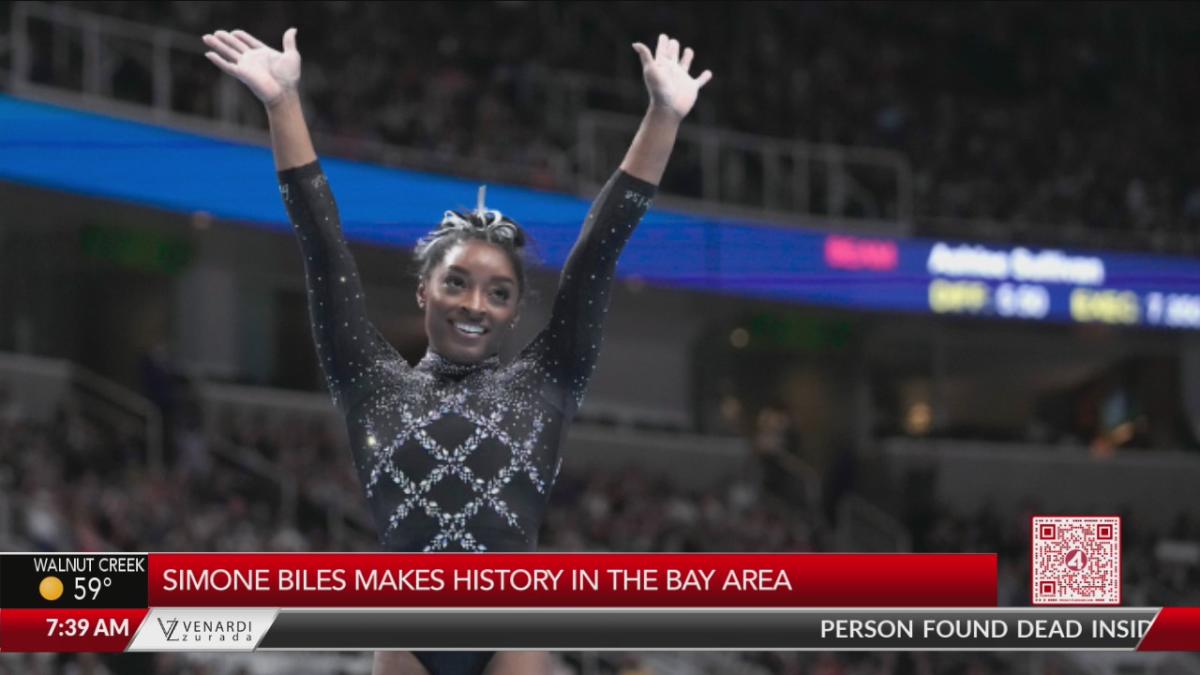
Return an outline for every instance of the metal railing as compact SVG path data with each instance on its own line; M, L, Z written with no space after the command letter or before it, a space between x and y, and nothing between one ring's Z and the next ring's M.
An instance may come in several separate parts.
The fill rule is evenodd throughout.
M209 65L197 35L93 13L62 5L23 1L12 3L8 89L15 94L51 102L72 104L243 141L265 142L265 116L258 101L239 83ZM912 170L905 156L889 150L779 139L689 123L681 131L671 170L661 192L675 205L707 213L729 212L782 223L802 222L897 234L906 232L913 216ZM591 193L618 164L637 126L637 118L597 111L602 108L636 110L645 104L641 83L534 66L523 73L523 103L540 111L543 131L573 147L572 153L548 146L536 161L508 162L319 133L313 135L319 149L355 159L474 178Z
M706 487L730 474L746 457L745 442L739 438L707 436L646 428L645 422L652 427L662 419L658 416L638 417L623 409L630 417L609 418L601 412L611 410L612 406L584 404L594 414L580 417L573 425L569 443L572 466L581 467L605 467L613 469L632 464L667 473L682 484L694 487ZM327 394L238 385L197 382L196 386L205 422L205 435L211 439L224 438L223 426L236 426L239 421L250 420L259 428L283 429L300 422L320 422L342 449L349 451L343 423ZM810 470L804 477L806 484L815 485L815 473Z
M210 437L208 440L212 454L219 459L271 486L278 498L279 512L279 522L295 527L299 524L298 514L302 498L325 513L325 526L331 550L350 550L360 548L363 540L374 541L374 528L364 514L351 508L341 500L328 498L302 491L295 481L296 476L285 474L276 462L265 457L255 449L242 447L224 439Z
M146 446L147 465L152 472L160 472L164 467L163 448L164 432L161 412L152 402L132 391L77 365L71 365L71 376L76 392L83 400L84 409L107 420L111 428L124 431L126 435L140 435Z
M62 86L75 86L81 93L111 97L118 96L118 69L128 66L136 71L125 76L143 75L151 84L149 100L138 101L161 113L172 111L172 58L177 52L203 54L201 50L189 45L196 37L173 30L82 11L71 7L34 2L14 2L11 15L12 66L9 75L11 89L17 93L40 79ZM220 96L219 116L226 118L232 115L235 100L230 94L235 88L222 85L224 90Z
M880 229L906 228L913 220L912 168L901 153L883 149L825 144L744 133L721 128L688 124L680 129L670 171L663 188L679 203L684 200L697 211L715 205L763 212L773 218L822 218L824 222L871 221ZM639 117L591 111L580 114L576 160L584 182L595 185L602 183L620 162L624 149L638 127Z
M820 472L810 463L791 453L781 451L772 453L773 465L786 473L797 490L792 491L792 495L782 506L792 508L803 506L812 518L833 532L835 548L839 551L885 552L906 552L912 550L912 538L908 529L902 522L871 502L856 494L845 494L837 504L836 523L829 522L824 503L824 490Z
M0 381L21 388L22 404L38 408L29 412L38 419L47 419L54 408L68 402L78 407L81 413L121 436L137 438L146 448L145 461L151 471L161 471L163 467L163 425L161 412L152 402L134 392L73 363L20 354L0 354Z
M882 455L887 458L893 480L900 481L910 470L931 471L935 478L933 486L938 502L953 513L972 514L985 507L1018 512L1031 502L1050 512L1091 512L1098 504L1121 505L1121 511L1146 526L1168 529L1180 513L1200 514L1196 501L1191 496L1200 477L1200 456L1190 450L1123 450L1110 457L1094 457L1086 446L930 438L895 437L881 442ZM1140 489L1145 485L1155 485L1157 490ZM1063 475L1072 476L1070 481L1061 481Z
M240 447L222 439L208 438L209 448L214 457L234 466L240 470L253 475L264 482L272 484L278 494L279 512L279 521L293 525L297 522L299 492L295 482L283 479L275 462L264 457L256 450Z
M237 80L223 75L208 63L198 35L88 12L67 6L25 1L13 3L11 15L11 62L6 85L14 95L60 104L77 105L111 114L146 119L184 129L244 142L267 143L266 118L261 105ZM313 135L317 148L350 158L432 172L449 173L480 179L536 184L548 177L569 174L566 153L551 154L546 167L476 158L464 158L448 152L405 147L316 131ZM557 99L547 98L546 109L557 109Z
M276 462L263 456L255 449L240 447L227 439L221 426L225 423L248 418L267 429L283 428L298 421L320 421L340 446L345 447L344 427L328 395L248 386L201 382L197 381L196 386L203 412L205 436L213 447L219 449L228 459L259 478L272 482L281 498L281 515L288 523L296 523L300 499L306 499L325 513L325 528L335 549L342 550L355 534L373 539L374 527L361 509L354 508L362 502L347 495L345 500L301 491L295 482L296 476L283 473Z
M999 244L1017 244L1075 247L1089 249L1144 249L1180 255L1194 255L1200 252L1200 233L1190 229L1167 230L1163 228L1104 228L1089 224L1042 223L1027 221L1005 221L989 219L923 215L916 218L913 228L925 237L991 242Z
M320 420L333 435L341 435L343 431L341 419L328 395L324 394L253 386L218 383L195 380L194 385L199 397L203 412L206 437L215 438L221 435L218 425L232 417L251 417L262 421L275 428L288 424L298 418L306 421Z
M802 506L815 518L821 521L823 525L829 525L822 510L823 489L820 474L814 466L794 454L783 450L770 452L770 457L773 461L773 466L783 470L792 481L788 499L781 505L788 507Z

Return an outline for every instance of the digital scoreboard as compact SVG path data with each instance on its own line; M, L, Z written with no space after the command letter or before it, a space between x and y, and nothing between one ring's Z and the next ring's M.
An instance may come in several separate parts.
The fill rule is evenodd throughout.
M929 284L929 309L936 313L966 313L1011 318L1189 329L1200 329L1200 270L1188 262L1114 255L1072 254L1057 250L1032 251L1023 247L1006 249L935 242L926 253L918 248L913 254L925 253Z
M1200 261L1181 257L1039 249L1020 246L1009 247L919 239L864 238L844 235L792 232L787 234L750 232L746 246L730 247L722 256L721 281L725 288L748 294L839 307L1018 320L1195 330L1200 329Z

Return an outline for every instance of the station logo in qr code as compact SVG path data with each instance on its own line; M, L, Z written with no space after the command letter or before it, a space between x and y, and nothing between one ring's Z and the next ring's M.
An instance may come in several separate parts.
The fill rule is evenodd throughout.
M1120 516L1033 516L1032 524L1032 604L1037 605L1119 605L1121 601L1121 522Z

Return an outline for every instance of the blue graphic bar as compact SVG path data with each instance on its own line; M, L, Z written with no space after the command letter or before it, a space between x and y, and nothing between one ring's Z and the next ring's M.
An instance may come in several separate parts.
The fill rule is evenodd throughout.
M1035 249L913 239L865 238L698 216L653 208L621 257L619 274L662 286L857 310L880 310L1200 330L1200 261L1181 257ZM290 231L277 192L269 149L0 95L0 180L188 213L203 211L219 218L280 231ZM472 207L477 184L456 178L328 158L322 160L337 197L349 240L408 248L439 220L444 209ZM489 203L528 227L547 266L560 267L575 239L589 202L572 196L498 184L489 187Z

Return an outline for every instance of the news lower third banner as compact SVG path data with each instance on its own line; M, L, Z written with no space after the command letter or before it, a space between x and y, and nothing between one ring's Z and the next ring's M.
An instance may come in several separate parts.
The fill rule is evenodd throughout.
M70 652L439 649L646 650L1200 650L1200 608L1053 607L997 608L997 556L988 554L144 554L0 554L0 651Z

